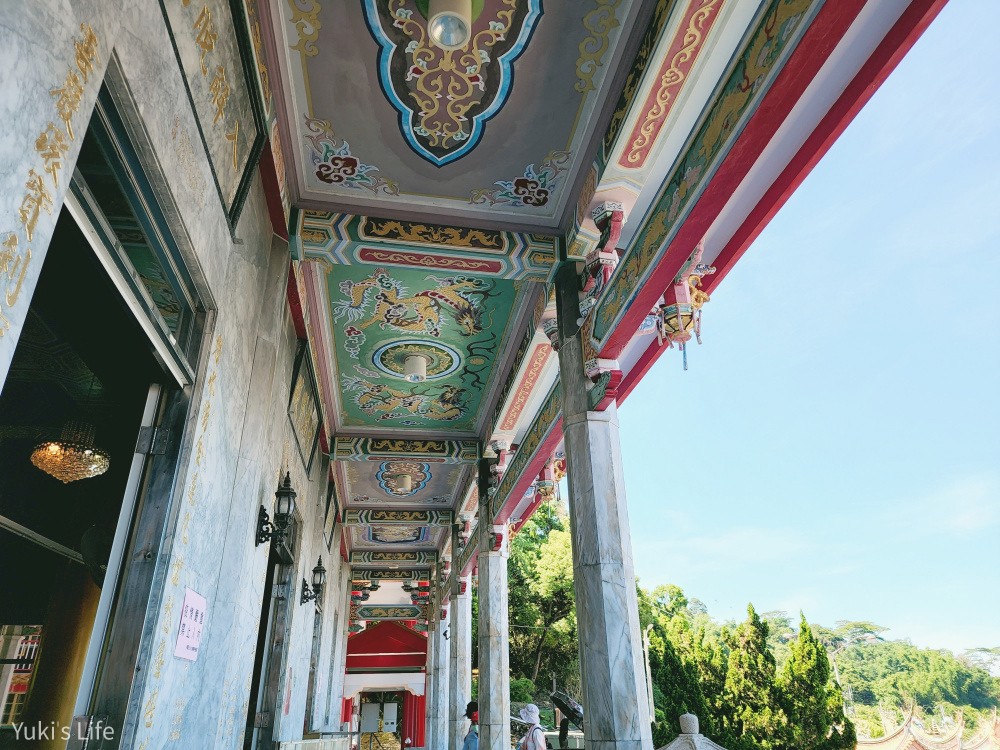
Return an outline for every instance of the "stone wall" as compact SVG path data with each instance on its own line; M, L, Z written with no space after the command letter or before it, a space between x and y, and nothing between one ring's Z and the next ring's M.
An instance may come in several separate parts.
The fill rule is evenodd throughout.
M289 260L287 245L273 235L259 178L255 178L236 229L231 232L158 0L34 0L29 3L0 3L0 50L4 73L0 107L5 129L0 141L0 239L15 243L23 263L17 275L0 274L0 381L4 380L101 82L106 73L115 98L132 103L139 117L133 136L200 292L212 306L190 413L173 490L174 521L167 526L144 630L140 664L125 729L124 743L138 748L189 747L194 736L206 747L241 747L267 562L267 545L253 545L258 506L271 508L280 475L290 470L301 516L299 548L287 595L293 597L277 711L275 740L290 740L303 736L315 606L298 604L301 578L309 579L319 556L329 572L312 729L340 730L344 620L349 576L340 561L338 537L328 552L322 528L325 499L325 461L318 455L307 477L286 413L298 342L285 298ZM171 655L186 587L207 598L208 619L198 659L191 663ZM75 133L53 174L34 144L50 122ZM63 120L53 93L75 72L83 86L76 108ZM32 179L40 175L48 199L32 202ZM91 28L96 42L85 51L81 69L79 46Z

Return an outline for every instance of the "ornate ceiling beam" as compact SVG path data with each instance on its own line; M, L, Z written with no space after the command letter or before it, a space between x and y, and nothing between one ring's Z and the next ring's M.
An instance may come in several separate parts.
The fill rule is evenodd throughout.
M906 8L892 28L846 87L839 91L836 101L788 163L780 172L726 242L712 243L711 251L718 249L712 264L718 271L704 279L703 290L712 293L801 183L874 94L944 6L946 0L914 0ZM623 381L619 399L626 397L666 349L653 338ZM770 123L760 126L764 132L776 131L776 126Z
M377 568L430 569L439 557L437 551L393 551L365 550L351 552L349 562L353 565L362 565Z
M583 259L603 243L605 232L601 226L602 218L617 210L627 216L649 179L664 141L671 128L667 125L675 115L682 92L692 89L692 76L708 44L710 34L717 23L737 3L725 0L658 0L634 58L610 122L598 149L598 153L578 200L576 220L567 234L567 253L570 258Z
M382 509L350 509L343 512L343 524L362 526L374 524L384 525L423 526L448 527L453 523L454 513L450 510L404 510Z
M350 617L351 621L386 620L426 620L428 616L428 605L373 605L363 604L351 606Z
M431 574L429 570L407 569L379 569L355 568L352 572L352 585L356 588L364 586L369 586L374 582L410 582L424 580L428 580Z
M525 279L539 281L548 281L557 257L558 240L555 236L470 228L309 210L301 210L293 221L292 248L299 260L316 260L332 265L366 264L387 267L403 267L424 270L437 270L515 280Z
M467 440L453 440L352 437L337 437L334 441L330 459L338 461L360 461L417 460L427 462L450 464L476 463L479 456L479 445L477 441Z

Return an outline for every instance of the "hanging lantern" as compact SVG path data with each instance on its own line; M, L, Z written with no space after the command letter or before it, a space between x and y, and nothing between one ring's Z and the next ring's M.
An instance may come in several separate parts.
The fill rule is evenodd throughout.
M660 310L660 325L662 338L670 344L677 343L685 343L691 339L691 334L695 324L695 312L691 304L681 303L680 304L664 305Z
M110 456L94 444L94 426L87 423L71 421L64 426L59 440L44 442L35 447L31 455L31 463L41 470L65 483L101 475L107 471L110 465Z
M676 280L664 296L665 303L658 309L658 334L661 344L665 342L669 348L677 344L682 354L683 368L687 370L687 357L686 344L693 336L701 344L701 308L710 299L708 294L701 289L701 275L697 273L690 273ZM703 271L707 273L714 273L714 267ZM703 270L701 266L696 266L696 270Z

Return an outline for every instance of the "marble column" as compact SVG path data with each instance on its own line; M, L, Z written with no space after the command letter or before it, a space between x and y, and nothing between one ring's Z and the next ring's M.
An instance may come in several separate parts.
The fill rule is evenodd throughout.
M429 748L435 747L433 735L435 703L436 697L435 666L435 658L437 626L437 618L433 615L434 607L433 600L430 605L431 616L428 622L427 639L427 653L425 667L425 743L422 747Z
M351 575L350 567L345 564L338 582L334 603L337 613L335 620L338 629L333 633L334 640L333 657L332 680L330 687L332 697L331 716L330 724L337 731L342 730L342 710L344 694L344 680L346 669L346 657L349 622Z
M495 527L492 533L482 533L478 561L479 581L478 640L480 733L479 750L507 750L511 747L510 716L509 620L508 611L508 547L504 527ZM487 518L482 513L480 519Z
M559 352L561 385L563 394L563 426L568 473L573 560L583 696L585 747L589 750L652 750L651 726L645 684L634 569L622 466L616 405L612 402L603 412L591 411L581 341L577 323L579 318L578 285L574 264L568 263L561 268L557 280L557 305L561 346Z
M450 660L450 641L446 634L449 630L449 623L446 619L438 621L434 639L433 657L434 663L434 676L433 701L427 746L428 750L439 750L448 747L450 716L448 708L450 704L449 684Z
M449 637L450 642L449 709L450 725L448 746L454 750L460 750L470 722L464 715L466 705L471 699L471 580L468 576L463 578L457 578L451 595Z

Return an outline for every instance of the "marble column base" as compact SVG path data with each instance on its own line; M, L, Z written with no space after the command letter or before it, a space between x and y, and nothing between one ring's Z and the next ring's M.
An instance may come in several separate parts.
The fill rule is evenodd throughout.
M507 750L511 747L510 716L509 620L508 603L508 553L505 541L499 552L488 551L490 534L483 534L483 547L478 556L479 584L479 619L478 640L480 732L479 750Z
M626 499L623 480L616 406L612 404L605 412L586 412L568 417L564 422L568 471L575 588L585 714L585 741L587 750L653 750Z
M453 593L451 597L449 634L450 647L449 702L449 747L455 750L461 750L464 738L471 722L464 716L466 704L471 700L471 581L466 579L466 592L462 594Z
M449 722L450 718L448 709L450 697L449 685L450 669L450 641L443 636L449 624L446 620L438 623L435 635L434 654L434 699L429 724L430 731L427 748L444 748L448 746Z

